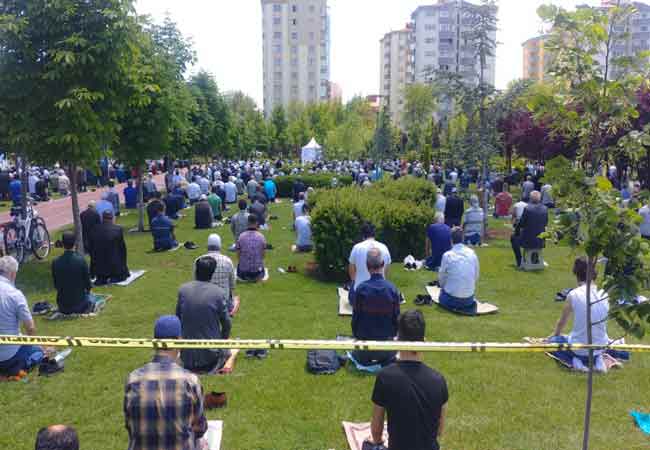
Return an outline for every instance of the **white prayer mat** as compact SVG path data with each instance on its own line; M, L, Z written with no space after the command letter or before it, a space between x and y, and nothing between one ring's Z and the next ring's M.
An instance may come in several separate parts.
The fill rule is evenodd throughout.
M114 285L125 287L129 285L141 277L146 273L146 270L138 270L136 271L131 271L130 274L129 278L123 281L118 283L114 283Z
M353 312L353 309L349 302L349 291L348 291L340 287L338 289L339 304L339 308L338 312L339 316L352 316Z
M363 444L364 441L371 438L371 434L370 423L355 423L343 421L342 424L348 443L350 450L362 450ZM387 426L385 426L384 431L383 438L385 445L388 443L388 439Z
M237 278L238 281L244 283L251 283L260 282L258 281L264 282L268 281L270 277L268 268L265 268L264 271L264 277L260 280L253 281L251 280L245 280L238 277Z
M208 429L205 435L197 442L198 446L198 450L220 450L221 446L222 437L223 431L223 421L213 420L208 421Z
M433 286L427 286L426 289L427 292L431 297L434 303L440 307L450 312L461 315L467 315L472 316L472 314L468 314L463 312L452 310L440 304L439 298L441 290L439 287ZM485 315L494 314L500 311L498 307L489 303L486 303L477 301L477 311L475 315Z

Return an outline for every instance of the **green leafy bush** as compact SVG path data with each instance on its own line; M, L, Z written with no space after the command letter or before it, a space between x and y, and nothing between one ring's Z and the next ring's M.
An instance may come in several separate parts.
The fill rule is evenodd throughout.
M360 232L362 224L366 221L372 222L377 228L377 239L387 245L394 260L399 260L410 254L418 258L424 258L425 249L426 227L433 222L435 212L433 206L436 190L432 184L422 179L403 178L396 181L383 181L366 189L355 187L349 187L325 191L318 194L316 206L312 214L312 228L317 262L322 275L328 278L341 278L345 275L349 254L352 248L361 238Z
M338 182L338 186L347 186L351 185L353 181L351 176L347 175L341 175L329 173L323 173L319 174L310 174L294 176L282 176L274 179L278 189L278 195L282 198L289 198L293 196L293 183L297 180L302 180L306 187L311 187L315 189L331 187L333 177L337 178Z

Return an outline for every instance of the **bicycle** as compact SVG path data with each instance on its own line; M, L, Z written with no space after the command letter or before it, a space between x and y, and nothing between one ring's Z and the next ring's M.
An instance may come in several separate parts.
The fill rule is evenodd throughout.
M30 197L27 202L25 219L22 218L22 207L11 207L12 222L4 226L3 235L5 255L12 256L21 264L25 261L27 252L31 251L34 256L41 261L49 255L51 246L50 235L43 218L39 217L37 212L32 205L32 200Z

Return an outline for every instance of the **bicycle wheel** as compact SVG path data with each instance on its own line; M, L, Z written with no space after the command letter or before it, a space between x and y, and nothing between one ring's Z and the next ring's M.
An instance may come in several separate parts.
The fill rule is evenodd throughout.
M4 227L4 247L5 255L12 256L20 263L22 263L24 259L24 228L18 227L13 223Z
M49 255L51 246L50 237L49 233L43 221L38 219L33 222L30 239L33 253L37 259L41 260L45 259Z

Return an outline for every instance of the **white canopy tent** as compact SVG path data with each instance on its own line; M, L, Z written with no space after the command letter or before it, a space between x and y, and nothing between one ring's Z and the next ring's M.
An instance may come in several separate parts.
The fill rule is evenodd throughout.
M313 137L308 144L302 148L301 156L302 164L310 163L322 159L322 146L318 144Z

